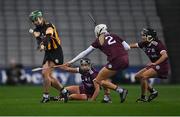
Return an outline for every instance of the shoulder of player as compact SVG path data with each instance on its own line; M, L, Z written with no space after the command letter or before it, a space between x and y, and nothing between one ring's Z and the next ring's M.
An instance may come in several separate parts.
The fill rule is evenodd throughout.
M55 26L53 26L55 25L49 22L46 22L46 26L48 27L52 27L54 29Z
M121 40L124 40L123 37L121 37L118 35L114 33L109 33L108 35L113 37L114 38Z
M41 28L36 26L33 30L35 32L40 32L41 30Z
M157 41L152 41L152 44L155 46L163 45L162 41L160 40L155 40Z
M89 72L91 74L97 74L98 72L93 66Z
M138 43L137 41L137 46L142 49L143 48L147 48L149 45L149 43L143 41L139 41Z
M117 35L113 33L108 33L104 34L105 38L107 36L116 37Z

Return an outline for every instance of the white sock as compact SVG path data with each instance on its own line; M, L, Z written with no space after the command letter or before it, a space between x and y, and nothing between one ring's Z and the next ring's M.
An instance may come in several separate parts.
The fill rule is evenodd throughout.
M67 90L65 88L61 91L63 94L67 92Z
M116 90L116 92L121 93L123 92L123 89L122 88L118 86Z
M106 101L110 100L108 95L104 95L104 100Z
M49 98L49 94L43 94L44 99L45 98Z
M153 92L157 92L155 88L153 88Z
M157 93L157 90L153 89L153 93L151 94Z

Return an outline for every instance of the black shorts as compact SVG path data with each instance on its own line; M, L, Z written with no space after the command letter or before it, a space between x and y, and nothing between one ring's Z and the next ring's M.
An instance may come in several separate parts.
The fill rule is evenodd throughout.
M63 60L64 60L62 48L60 45L58 48L54 50L50 50L46 51L45 52L43 63L43 66L46 62L47 61L51 61L55 63L53 64L59 65L63 64Z

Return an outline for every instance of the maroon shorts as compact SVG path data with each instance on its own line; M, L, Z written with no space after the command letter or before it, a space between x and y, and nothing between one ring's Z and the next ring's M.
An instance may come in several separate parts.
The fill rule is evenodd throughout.
M94 90L95 89L87 89L82 85L79 86L80 94L86 94L87 96L87 98L91 98L93 96Z
M158 74L158 78L165 79L168 77L169 68L169 64L167 63L168 64L163 64L155 65L147 66L146 69L150 69L150 68L154 69L157 73Z
M110 70L116 70L114 71L122 70L126 69L129 65L129 61L128 56L121 56L123 57L118 57L114 59L105 65L106 68Z

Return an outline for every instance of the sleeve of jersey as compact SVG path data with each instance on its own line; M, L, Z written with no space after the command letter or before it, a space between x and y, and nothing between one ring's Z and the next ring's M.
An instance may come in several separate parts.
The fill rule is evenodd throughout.
M52 34L46 34L44 38L43 37L43 42L46 47L48 46L48 44L52 38L51 35ZM47 25L48 28L51 27L54 29L53 24L49 23Z
M94 72L92 75L93 79L95 79L98 74L98 72Z
M90 45L95 48L99 48L100 44L99 45L99 40L97 39Z
M39 37L36 37L37 48L39 48L41 41L42 43L42 39L39 35ZM38 32L40 31L36 28L32 30L34 31L32 32Z
M39 46L42 41L43 40L39 37L36 37L36 41L39 49Z
M93 46L89 46L86 50L83 51L70 61L67 63L70 63L71 64L84 57L91 53L95 48Z
M54 25L50 23L49 24L48 22L47 27L52 27L54 30Z
M157 49L160 54L165 51L166 51L166 47L160 42L161 43L158 43Z
M130 44L128 44L124 41L123 40L122 44L125 50L130 50L131 49L129 45Z
M50 41L52 37L51 38L51 34L45 34L47 35L43 38L43 42L46 47L48 46L48 44Z
M121 38L115 35L114 34L115 38L119 39L117 40L120 41L121 44L123 41L126 41Z

